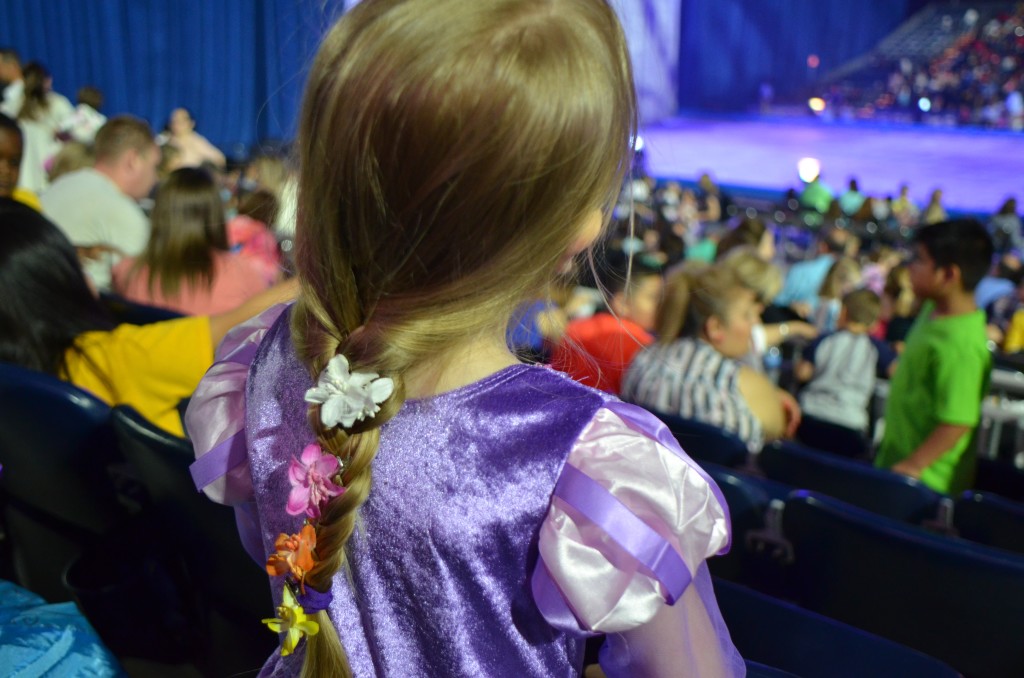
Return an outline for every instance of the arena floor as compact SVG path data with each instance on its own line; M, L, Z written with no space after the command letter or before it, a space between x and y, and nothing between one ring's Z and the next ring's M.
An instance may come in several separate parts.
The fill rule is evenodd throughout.
M896 194L901 183L909 183L912 198L924 204L934 188L943 188L946 209L992 213L1011 195L1024 200L1024 134L975 130L949 130L920 127L901 127L856 123L827 124L813 119L748 118L719 119L713 118L677 118L642 130L649 173L658 177L676 177L690 181L706 170L721 184L782 191L799 185L796 162L807 156L821 161L823 180L840 193L852 175L858 179L862 191L870 195Z

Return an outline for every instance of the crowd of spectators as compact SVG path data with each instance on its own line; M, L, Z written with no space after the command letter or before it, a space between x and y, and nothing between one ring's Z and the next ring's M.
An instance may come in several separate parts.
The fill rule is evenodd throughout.
M959 22L964 28L963 33L937 55L929 59L905 57L872 65L870 82L860 82L856 75L832 85L824 95L832 115L866 118L892 117L944 125L971 126L1024 131L1024 79L1021 74L1024 55L1024 2L1012 8L986 21L979 20L977 11L970 8ZM951 19L947 31L957 22Z

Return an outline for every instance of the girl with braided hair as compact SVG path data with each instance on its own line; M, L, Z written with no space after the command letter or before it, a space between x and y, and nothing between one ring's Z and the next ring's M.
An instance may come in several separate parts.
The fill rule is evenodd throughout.
M624 36L607 0L364 0L328 33L310 72L297 141L300 165L296 267L303 291L294 306L275 309L235 329L191 403L187 421L198 455L193 477L212 499L236 506L243 542L270 574L277 612L266 620L283 644L262 669L265 676L572 676L580 673L584 639L596 633L609 634L602 662L607 675L741 676L744 668L718 612L704 560L729 546L729 518L718 488L683 452L662 424L645 412L543 367L518 363L504 342L508 318L522 301L542 295L548 282L599 236L630 161L630 141L635 131L635 99Z

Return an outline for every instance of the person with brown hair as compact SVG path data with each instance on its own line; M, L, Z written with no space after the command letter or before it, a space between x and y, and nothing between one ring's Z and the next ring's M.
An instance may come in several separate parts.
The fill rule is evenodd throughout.
M623 380L622 398L651 410L709 423L734 433L746 442L751 452L759 452L764 442L793 434L799 421L799 409L788 394L775 386L763 375L738 362L751 351L752 328L759 322L757 293L745 284L733 268L720 264L692 271L681 271L667 282L664 302L658 313L657 341L635 357Z
M49 186L45 165L60 150L61 144L57 137L61 123L73 110L70 103L64 96L52 91L52 77L44 65L36 61L26 65L23 73L24 97L17 119L24 133L24 149L20 182L23 187L39 194Z
M266 280L261 269L249 259L230 251L225 221L224 207L214 179L204 170L196 168L181 168L172 173L158 188L151 217L152 232L146 248L138 258L125 258L113 268L113 288L117 293L134 302L171 309L186 315L209 315L224 312L239 305L268 287L272 281Z
M60 177L46 192L42 200L44 213L60 227L83 256L87 274L100 289L109 289L112 266L124 256L138 256L148 243L150 229L148 219L136 201L148 196L157 180L156 169L161 156L148 123L130 116L118 116L109 120L96 135L93 166Z
M637 117L628 52L615 12L604 0L363 0L328 33L311 69L299 126L297 269L303 292L293 307L239 329L193 399L186 419L198 452L193 478L218 500L249 505L260 527L242 532L253 553L266 562L278 608L265 621L283 640L262 675L579 676L585 637L607 632L606 673L645 676L735 676L745 671L718 613L705 560L728 544L727 512L718 490L651 415L543 366L520 364L504 342L509 318L522 301L538 297L572 258L588 249L601 232L629 164ZM616 538L622 527L650 539L658 561ZM594 514L615 506L621 524Z

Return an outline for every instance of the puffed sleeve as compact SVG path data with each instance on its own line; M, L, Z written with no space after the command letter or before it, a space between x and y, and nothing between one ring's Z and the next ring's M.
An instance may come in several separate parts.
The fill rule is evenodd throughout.
M219 503L237 506L252 499L253 490L248 461L244 427L245 421L245 386L250 364L264 336L287 306L277 305L232 329L221 342L215 355L215 362L203 378L191 399L185 417L186 428L193 443L197 460L191 468L194 483L211 499Z
M615 401L600 408L574 445L559 479L539 539L540 557L532 578L534 598L549 624L568 631L610 634L600 660L607 676L744 676L744 663L735 649L717 607L705 559L729 551L730 535L728 508L717 486L683 451L665 426L642 408Z

